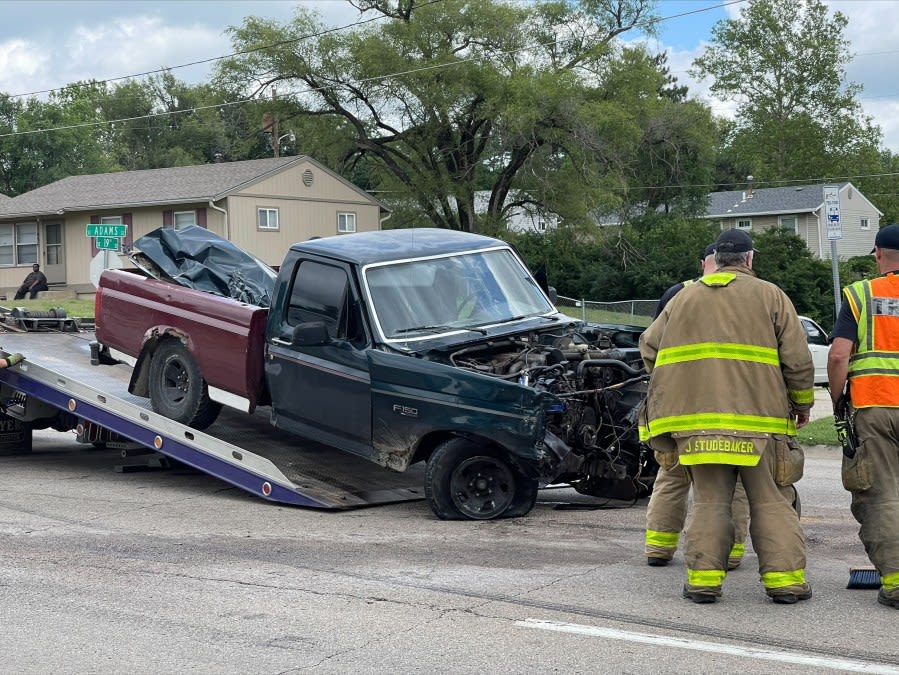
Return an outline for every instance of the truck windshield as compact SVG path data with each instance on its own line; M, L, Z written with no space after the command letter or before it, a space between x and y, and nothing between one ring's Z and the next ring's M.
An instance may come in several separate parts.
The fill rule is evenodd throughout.
M509 249L494 249L475 252L369 266L365 271L365 279L373 305L375 319L385 339L423 339L439 334L496 324L532 316L554 313L555 309L542 292L529 272Z

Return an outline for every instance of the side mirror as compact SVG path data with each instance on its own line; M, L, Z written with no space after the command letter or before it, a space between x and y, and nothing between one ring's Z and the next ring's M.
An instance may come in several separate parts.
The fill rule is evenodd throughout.
M307 346L322 346L330 343L331 339L326 326L324 322L318 321L299 323L293 330L292 341L292 345L302 347Z
M555 287L549 286L547 290L547 294L549 298L553 305L557 304L558 296L557 291Z

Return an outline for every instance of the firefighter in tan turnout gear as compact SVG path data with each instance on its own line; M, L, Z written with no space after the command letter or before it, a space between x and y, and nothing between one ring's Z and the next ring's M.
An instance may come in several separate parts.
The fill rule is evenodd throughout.
M899 225L893 224L881 229L876 236L874 252L881 277L857 282L844 289L844 298L834 330L828 360L828 376L831 395L836 409L848 377L851 406L855 409L855 426L857 447L853 456L843 458L842 474L843 486L852 493L851 512L860 525L859 536L871 561L882 579L877 602L899 609Z
M692 479L693 511L685 532L686 581L682 595L697 603L715 602L721 593L734 536L732 505L737 476L742 480L750 506L750 531L764 590L777 603L790 604L811 597L811 588L805 579L806 549L798 515L793 507L793 484L802 476L803 460L801 449L795 441L796 429L807 423L813 400L814 369L805 334L791 301L777 286L756 278L751 268L754 252L750 235L735 228L722 233L716 242L718 270L679 292L640 338L641 353L651 377L641 422L641 438L650 444L661 464L668 469L678 460Z
M665 566L674 557L687 516L690 477L683 466L677 464L669 470L660 467L653 485L653 490L647 509L645 539L645 552L649 566ZM744 553L749 519L749 506L742 484L738 480L734 497L733 512L735 539L728 558L728 570L734 570L741 564ZM715 244L710 244L703 252L700 262L702 274L713 274L717 269ZM695 279L676 284L667 290L659 301L654 318L657 318L674 295L687 286L699 280Z

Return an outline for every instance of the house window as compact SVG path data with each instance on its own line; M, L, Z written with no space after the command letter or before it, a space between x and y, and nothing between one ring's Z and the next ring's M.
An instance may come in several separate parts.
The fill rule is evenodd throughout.
M191 210L189 211L177 211L173 213L173 226L175 230L180 229L189 225L197 225L196 210Z
M101 216L99 220L100 224L124 224L122 216ZM120 238L116 243L116 251L120 248L122 241ZM96 240L94 240L93 245L96 245Z
M870 229L869 220L868 218L864 217L863 216L860 220L860 228L863 230L868 230Z
M0 264L5 266L30 265L38 262L38 227L36 222L25 222L27 223L6 224L0 225Z
M546 231L546 222L542 220L538 222L538 231L542 232Z
M338 212L337 217L337 233L351 233L356 232L356 214L351 212Z
M796 216L781 216L779 219L779 225L781 228L788 229L794 233L798 235L798 220Z
M279 230L279 213L277 208L258 208L258 228L261 230Z
M751 230L752 226L752 220L737 220L737 228L744 230Z

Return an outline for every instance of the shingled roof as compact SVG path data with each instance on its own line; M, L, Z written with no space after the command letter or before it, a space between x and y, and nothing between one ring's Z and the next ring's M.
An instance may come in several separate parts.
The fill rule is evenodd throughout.
M705 215L709 218L779 214L783 213L790 214L815 211L824 205L823 186L819 184L788 187L768 188L759 188L752 191L735 191L717 192L709 194L709 206ZM840 183L841 190L847 183Z
M0 218L7 217L32 216L65 212L197 202L216 201L253 183L278 173L301 161L315 161L305 156L288 157L219 163L159 169L73 176L52 183L7 200L0 200Z

